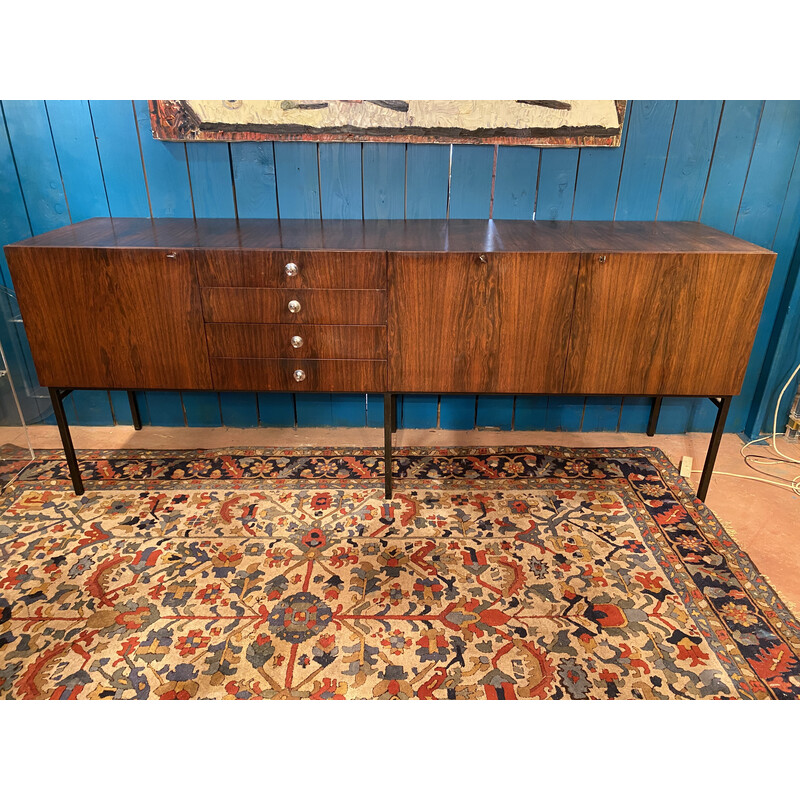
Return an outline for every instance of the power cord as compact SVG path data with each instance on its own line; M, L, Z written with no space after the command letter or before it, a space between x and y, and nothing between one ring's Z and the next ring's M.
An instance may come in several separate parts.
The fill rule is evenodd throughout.
M747 466L759 473L779 480L769 480L751 475L747 475L718 471L714 471L714 475L722 475L756 481L773 485L788 489L800 497L800 474L792 478L783 479L770 473L757 469L750 463L750 459L759 459L759 464L763 466L771 464L800 464L800 459L793 458L780 451L777 446L777 420L780 406L783 396L800 370L799 363L781 390L776 405L773 420L773 429L772 434L754 439L744 444L740 450ZM771 439L771 447L776 455L771 455L745 454L745 449L750 446ZM703 470L691 470L698 473Z

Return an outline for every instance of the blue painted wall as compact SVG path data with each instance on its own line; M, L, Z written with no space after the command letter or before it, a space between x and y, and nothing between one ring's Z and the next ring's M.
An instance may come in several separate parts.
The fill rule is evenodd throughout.
M94 216L185 217L193 216L348 219L461 218L535 219L632 219L697 220L777 251L778 258L742 393L733 403L728 430L754 432L769 424L777 393L800 354L800 257L795 255L800 229L800 170L795 170L800 139L800 101L630 101L620 148L550 149L505 146L293 143L164 143L153 140L145 101L4 101L0 131L0 245ZM640 398L588 397L409 396L402 398L398 424L411 427L644 431L649 406ZM140 394L144 422L155 425L228 426L381 425L381 396L183 392L149 392ZM29 421L52 421L50 406L36 381L22 324L0 325L0 336ZM80 424L131 423L124 392L75 392L66 403L70 421ZM659 431L710 430L714 409L707 400L665 400ZM0 254L0 311L6 320L18 315L5 259Z

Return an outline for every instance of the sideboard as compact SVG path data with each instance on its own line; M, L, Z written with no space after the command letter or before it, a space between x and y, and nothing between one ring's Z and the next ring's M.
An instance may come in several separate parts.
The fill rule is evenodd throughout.
M72 389L127 389L135 427L142 427L133 390L185 390L384 393L385 495L392 494L392 434L395 429L397 393L641 395L653 397L648 433L653 436L663 396L706 396L719 408L697 494L705 499L731 397L740 391L775 259L773 252L693 222L544 222L465 220L359 221L95 218L8 245L5 250L40 383L49 389L75 491L81 494L83 486L63 407L63 399Z

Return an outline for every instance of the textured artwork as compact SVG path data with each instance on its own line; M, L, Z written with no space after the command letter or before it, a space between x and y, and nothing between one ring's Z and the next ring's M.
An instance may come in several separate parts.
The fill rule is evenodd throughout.
M531 447L507 449L396 449L396 499L383 498L381 450L364 449L81 452L87 494L74 496L61 452L43 453L2 496L3 529L0 533L0 698L31 699L523 699L799 698L800 694L800 625L662 453L655 449L575 449Z
M297 140L320 141L379 141L514 144L557 147L619 146L626 101L576 100L275 100L162 100L150 102L152 128L155 139L176 141Z

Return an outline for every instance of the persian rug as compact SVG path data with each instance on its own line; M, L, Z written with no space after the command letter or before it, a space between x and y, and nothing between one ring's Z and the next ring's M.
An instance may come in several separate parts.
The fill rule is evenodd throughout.
M370 449L183 451L81 451L86 494L74 497L61 453L43 452L3 494L0 539L0 697L25 699L356 698L406 699L797 698L800 694L800 624L659 449L490 448L398 449L393 464L397 491L391 503L383 499L381 451Z

